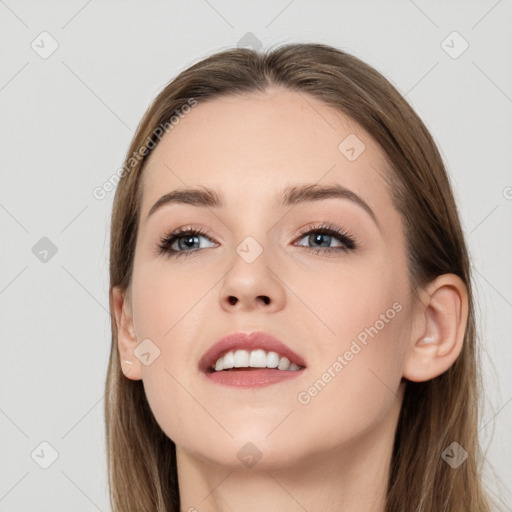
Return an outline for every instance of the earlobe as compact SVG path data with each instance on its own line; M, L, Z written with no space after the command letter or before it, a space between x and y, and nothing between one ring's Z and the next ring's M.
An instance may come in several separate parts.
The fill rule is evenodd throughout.
M468 300L466 284L456 274L443 274L430 283L424 291L425 299L418 310L415 324L419 326L418 331L411 340L411 345L404 361L403 377L411 381L418 382L430 380L447 371L457 359L462 349L464 340L468 315Z
M117 346L121 363L121 367L123 372L126 377L132 380L140 380L142 377L142 372L141 363L135 355L134 351L138 344L134 328L130 293L122 290L118 287L113 287L111 291L111 310L114 315L117 328Z

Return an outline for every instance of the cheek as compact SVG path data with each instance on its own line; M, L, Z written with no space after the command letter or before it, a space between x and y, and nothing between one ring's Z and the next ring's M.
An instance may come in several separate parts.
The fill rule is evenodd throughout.
M179 322L190 322L189 312L204 294L206 284L198 278L198 274L171 271L171 264L166 264L164 259L157 262L146 263L135 270L133 277L133 301L135 330L138 339L151 338L158 344L165 344L167 339L171 337Z
M330 431L335 439L343 429L351 429L344 434L350 435L382 419L396 399L395 394L401 382L405 335L408 323L407 281L400 275L399 270L389 263L375 261L370 264L358 267L354 265L346 273L332 274L329 282L316 287L308 285L307 305L318 315L311 315L309 326L302 321L300 330L312 339L312 343L316 348L312 352L311 374L297 398L303 409L301 413L307 422L311 422L311 428L316 428L323 424L322 429Z
M201 279L198 273L181 273L171 272L164 264L154 265L148 263L137 268L133 276L133 309L135 333L138 341L150 339L157 355L148 366L142 366L144 388L150 407L157 422L168 437L177 443L183 443L189 433L194 430L191 424L184 425L183 418L200 417L204 416L204 410L200 408L194 400L197 393L194 387L196 383L198 343L204 343L205 337L204 327L208 322L208 309L205 305L205 294L216 283L207 281L212 280L211 271L208 279Z
M309 272L298 277L293 291L302 300L302 304L297 303L297 310L303 318L307 315L309 319L308 324L316 329L309 335L318 335L321 349L339 351L348 348L347 343L358 335L363 343L365 338L372 339L370 331L375 335L374 325L378 332L377 338L382 340L380 345L384 345L391 325L397 323L395 318L403 316L404 298L406 294L406 281L395 264L377 255L370 258L354 258L337 268L332 267L326 275Z
M383 428L400 409L400 387L402 376L401 363L403 359L400 338L405 321L405 307L399 311L400 305L394 301L395 309L385 300L378 304L371 300L365 314L359 312L358 316L339 315L336 320L336 339L317 354L314 369L297 392L295 411L288 424L292 431L303 431L311 441L308 449L313 453L327 447L333 449L345 443L349 444ZM389 323L378 317L382 313ZM316 432L321 432L322 436L311 436Z

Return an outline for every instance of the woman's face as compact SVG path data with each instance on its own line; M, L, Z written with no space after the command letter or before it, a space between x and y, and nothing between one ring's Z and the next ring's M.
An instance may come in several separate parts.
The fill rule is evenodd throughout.
M149 339L144 345L145 361L131 376L142 378L148 401L159 425L183 452L211 463L240 468L246 454L254 456L261 467L286 466L304 458L323 457L334 449L351 450L378 437L390 436L398 415L403 363L409 342L411 303L402 222L394 207L382 176L386 171L380 148L355 122L309 95L273 88L264 93L197 103L155 147L145 170L132 285L133 328L138 342ZM223 336L236 332L260 331L272 335L302 357L307 366L294 377L265 386L244 388L216 383L198 368L199 362L206 351ZM349 198L331 196L282 204L283 190L312 184L318 187L344 187L361 198L375 214ZM166 194L179 189L206 187L215 191L224 203L219 207L174 202L164 204L148 215L154 204ZM172 230L189 227L206 231L207 235L183 235L170 244L168 254L158 253L159 243ZM355 246L342 236L318 233L318 227L326 224L347 234Z

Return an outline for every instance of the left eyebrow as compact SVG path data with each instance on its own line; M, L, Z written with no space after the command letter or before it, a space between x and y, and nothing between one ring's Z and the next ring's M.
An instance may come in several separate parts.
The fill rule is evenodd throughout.
M381 227L375 214L368 204L358 195L354 192L340 184L323 185L313 184L301 184L289 186L284 189L278 197L279 203L282 207L293 206L302 202L311 202L334 198L350 200L358 205L367 212L380 230ZM186 204L202 208L224 208L224 203L222 197L218 192L205 186L199 187L183 188L172 191L159 198L150 209L145 221L156 211L165 205L172 204Z
M302 202L306 202L319 201L332 198L345 199L352 201L362 208L369 215L380 230L382 229L374 212L368 204L356 193L340 184L324 185L312 184L302 184L288 187L283 190L281 194L281 206L292 206Z

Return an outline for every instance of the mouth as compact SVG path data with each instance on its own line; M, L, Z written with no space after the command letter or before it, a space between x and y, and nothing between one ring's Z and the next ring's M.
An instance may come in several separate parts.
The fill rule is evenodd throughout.
M274 369L278 371L297 371L305 367L291 361L285 356L273 351L266 351L262 349L250 350L239 349L235 351L231 350L222 355L206 371L209 373L223 371L247 371L263 369Z
M224 337L215 344L204 354L199 363L200 370L213 382L240 387L257 387L287 380L302 374L306 366L305 362L302 357L278 340L267 334L258 332L248 333L239 332Z

